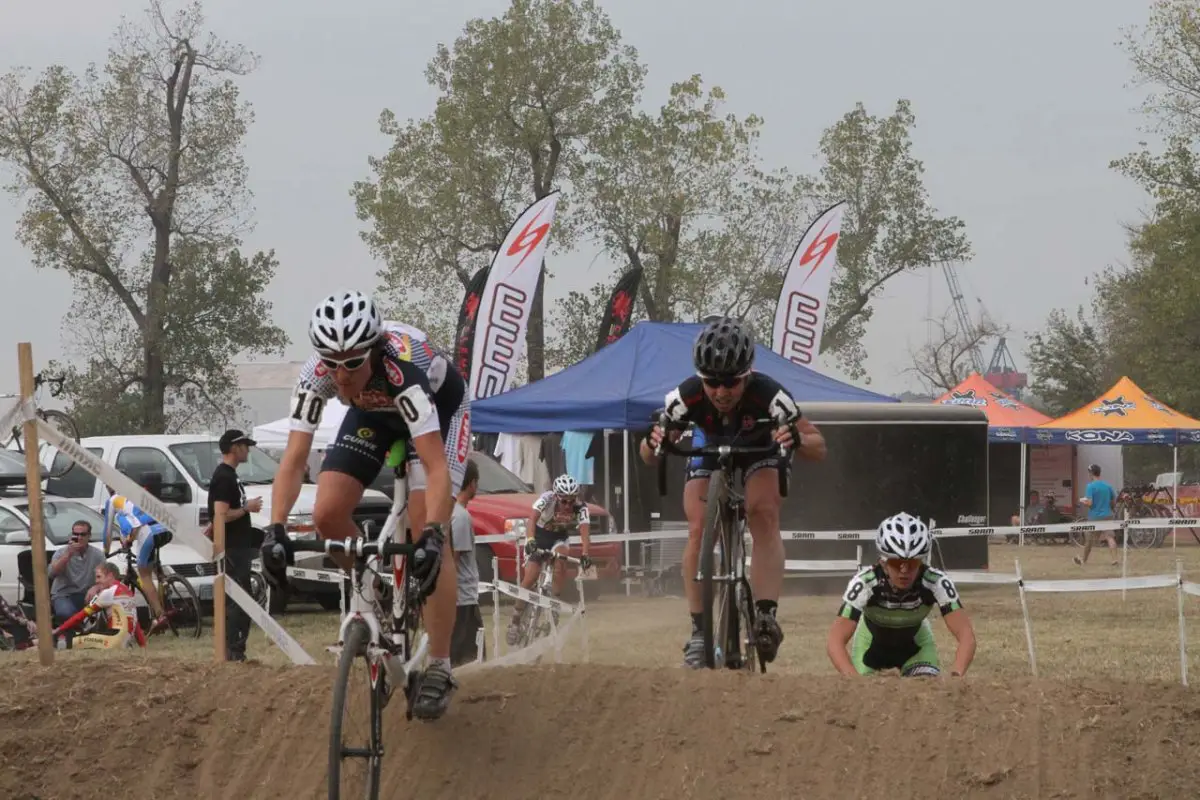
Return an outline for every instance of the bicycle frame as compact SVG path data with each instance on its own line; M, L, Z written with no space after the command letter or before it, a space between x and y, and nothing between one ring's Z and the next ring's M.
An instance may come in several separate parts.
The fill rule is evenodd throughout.
M365 557L356 555L350 571L350 589L339 629L337 644L328 647L329 652L340 655L349 626L360 621L367 626L369 633L366 657L371 666L383 666L393 687L401 684L425 658L428 650L428 637L423 633L413 655L406 626L400 624L405 605L408 601L407 586L394 584L391 609L383 609L375 592L374 578L388 580L379 572L386 559L376 553ZM402 520L406 518L408 493L406 476L397 473L392 506L383 528L376 542L381 552L387 543L395 542L398 531L403 530ZM378 613L391 613L393 619L392 648L383 646L384 633ZM398 675L395 655L399 657L399 668L404 675ZM346 540L346 551L352 551L352 541ZM398 555L391 558L405 560L406 556ZM403 573L407 584L407 571Z

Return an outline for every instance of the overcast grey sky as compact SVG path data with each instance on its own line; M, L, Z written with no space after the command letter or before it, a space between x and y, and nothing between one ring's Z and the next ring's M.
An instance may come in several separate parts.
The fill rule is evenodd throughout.
M959 272L975 315L980 297L993 317L1013 327L1012 352L1025 370L1024 334L1039 329L1051 308L1087 302L1086 276L1126 258L1124 224L1137 221L1150 203L1138 187L1106 166L1138 145L1137 91L1125 89L1131 74L1125 54L1116 44L1122 27L1144 24L1150 4L1144 0L1016 0L1002 4L938 0L854 0L830 5L786 1L606 0L602 5L648 67L646 102L657 108L671 83L695 72L726 90L733 113L758 113L767 120L761 150L767 165L812 173L820 132L861 100L873 114L888 114L898 96L912 100L916 115L915 150L926 166L926 184L937 209L963 218L977 257ZM366 156L387 150L376 121L385 106L404 119L430 113L436 96L422 72L437 42L451 42L469 18L502 14L507 0L461 0L456 3L398 3L393 0L206 0L209 26L222 37L244 44L262 57L262 67L241 83L257 114L246 145L258 227L247 239L249 249L275 248L282 266L270 289L275 320L294 340L287 356L303 357L304 330L312 303L335 284L374 288L378 267L359 238L349 188L367 173ZM144 0L60 0L52 4L0 0L0 70L23 64L38 70L56 61L76 70L103 59L120 15L141 16ZM62 355L60 322L69 307L69 281L61 274L34 271L13 233L20 206L7 194L0 199L0 264L8 301L0 315L0 390L16 391L16 341L31 341L39 364ZM908 351L925 341L931 299L935 315L947 306L949 298L941 271L895 279L877 302L866 340L873 388L890 392L912 387ZM553 298L587 286L615 266L589 245L569 257L555 256L556 276L548 288Z

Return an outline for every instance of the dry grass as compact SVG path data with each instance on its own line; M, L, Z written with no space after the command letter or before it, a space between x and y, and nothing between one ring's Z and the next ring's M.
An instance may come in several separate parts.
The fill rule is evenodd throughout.
M1120 592L1028 595L1040 676L1055 679L1098 677L1134 682L1179 680L1177 601L1174 589L1130 591L1123 602ZM586 615L592 663L633 666L672 666L678 664L688 624L685 606L681 598L648 599L610 594L591 604ZM961 586L965 606L974 620L979 646L972 674L996 678L1026 677L1031 673L1016 586ZM825 636L838 604L837 596L785 596L779 614L786 638L773 670L803 674L830 674L832 670L824 651ZM1121 567L1110 567L1107 551L1094 552L1091 564L1081 569L1070 561L1077 548L1064 546L1024 547L992 544L990 551L991 571L1012 573L1014 558L1020 558L1025 578L1119 577ZM324 649L336 637L337 615L305 608L287 614L280 622L319 663L332 664L333 656ZM212 652L211 628L198 640L172 640L156 636L144 652L116 654L80 651L56 652L59 659L123 657L136 659L175 658L210 661ZM1168 546L1155 551L1130 551L1128 575L1175 574L1175 558L1182 560L1186 577L1200 581L1200 547L1181 547L1175 552ZM1184 597L1192 641L1189 670L1200 676L1200 598ZM265 664L286 664L285 656L256 628L248 645L251 657ZM934 628L944 661L952 659L955 643L935 614ZM583 659L582 639L577 628L563 654L568 661ZM483 609L490 648L493 624L490 606ZM33 651L13 655L14 659L37 659ZM508 607L502 608L502 624L508 623Z

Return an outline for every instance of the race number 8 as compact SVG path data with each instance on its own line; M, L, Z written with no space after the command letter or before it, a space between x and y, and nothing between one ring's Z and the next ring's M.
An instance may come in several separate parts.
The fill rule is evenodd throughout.
M855 581L847 592L846 599L852 602L856 600L864 588L864 584L860 581Z
M946 591L948 597L953 600L957 595L955 588L948 578L943 578L941 583L942 588Z
M296 394L297 401L292 415L293 419L304 421L311 425L317 425L321 417L324 401L318 396L302 390Z

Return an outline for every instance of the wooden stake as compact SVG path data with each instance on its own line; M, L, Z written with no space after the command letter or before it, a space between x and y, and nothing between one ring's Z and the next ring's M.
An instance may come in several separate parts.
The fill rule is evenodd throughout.
M213 583L213 619L214 641L214 662L222 663L227 659L226 646L226 612L225 569L222 557L225 550L225 523L224 516L214 510L214 517L211 521L213 528L213 559L219 564L217 573Z
M45 531L37 427L33 420L23 423L23 444L26 462L26 478L31 526L31 541L35 604L35 618L38 631L38 643L39 659L43 666L51 666L54 660L54 645L52 632L49 578L47 568ZM23 401L32 399L35 389L35 382L31 343L18 343L18 358L20 390Z

